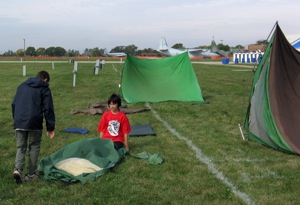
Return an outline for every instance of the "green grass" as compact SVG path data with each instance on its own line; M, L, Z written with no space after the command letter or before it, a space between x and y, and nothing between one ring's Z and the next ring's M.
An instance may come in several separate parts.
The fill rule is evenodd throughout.
M51 76L50 86L52 90L56 115L56 137L51 141L44 133L40 158L50 155L70 143L85 138L98 137L97 126L101 116L81 115L71 115L70 110L75 109L86 109L91 104L105 101L112 92L118 92L118 87L122 65L107 63L97 76L93 74L93 63L79 63L76 84L73 88L73 64L65 63L56 63L53 71L51 63L32 63L26 62L27 72L27 77L22 77L22 69L23 63L0 63L0 124L1 128L0 145L1 160L0 165L0 204L164 204L227 204L234 205L250 203L261 204L300 204L299 190L300 164L299 156L286 154L263 146L251 141L243 141L238 126L244 119L249 92L249 85L252 75L249 68L243 68L238 66L193 64L206 104L187 102L172 102L148 103L151 107L164 121L158 120L152 111L128 115L131 125L150 123L157 135L144 137L131 137L128 142L132 153L148 152L161 154L165 162L161 165L150 165L146 161L127 156L123 162L103 176L86 184L77 184L67 185L59 181L45 181L41 179L37 181L20 185L16 185L12 177L12 172L14 167L15 147L14 131L12 127L11 106L12 99L19 84L43 69L48 70ZM89 129L89 134L81 135L61 132L66 127L80 127ZM146 103L128 104L128 108L146 108ZM197 155L191 147L191 144L198 149ZM166 127L164 122L172 128L173 132ZM233 71L245 69L250 71ZM179 137L174 133L175 129Z

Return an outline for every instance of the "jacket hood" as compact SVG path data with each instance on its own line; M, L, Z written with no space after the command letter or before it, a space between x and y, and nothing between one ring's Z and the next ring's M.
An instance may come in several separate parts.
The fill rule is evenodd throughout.
M29 78L26 82L26 84L30 86L31 87L48 87L49 85L49 84L41 79L36 77L31 77L33 78Z

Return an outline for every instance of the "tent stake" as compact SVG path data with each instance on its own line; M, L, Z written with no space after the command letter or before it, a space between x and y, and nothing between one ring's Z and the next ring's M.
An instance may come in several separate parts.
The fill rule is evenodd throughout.
M243 133L242 128L240 124L238 124L239 126L239 128L243 139L245 142L245 138Z

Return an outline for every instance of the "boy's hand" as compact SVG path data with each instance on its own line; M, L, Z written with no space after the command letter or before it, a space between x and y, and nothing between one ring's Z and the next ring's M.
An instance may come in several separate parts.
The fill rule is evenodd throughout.
M47 137L49 134L50 139L54 138L55 134L55 132L53 131L48 131L47 133Z

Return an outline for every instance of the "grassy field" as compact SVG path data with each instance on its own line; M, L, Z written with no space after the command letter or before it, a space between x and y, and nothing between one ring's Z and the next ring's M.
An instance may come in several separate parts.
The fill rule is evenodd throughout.
M22 77L22 66L26 63L0 63L0 123L1 127L0 146L1 159L0 164L0 204L156 204L226 204L230 205L249 204L300 204L300 189L299 185L300 171L300 156L286 154L263 146L251 141L243 141L238 124L243 123L247 104L252 75L251 68L244 68L239 65L223 65L193 64L206 104L187 102L172 102L127 104L128 108L142 108L151 107L152 111L133 114L128 115L131 125L151 124L157 136L135 137L130 137L129 142L130 149L133 154L142 152L157 153L163 157L164 163L160 165L149 165L147 161L127 156L123 162L106 174L86 184L75 184L67 185L59 181L46 181L41 179L21 185L16 184L12 177L15 153L15 139L12 127L11 106L12 99L18 85L41 70L48 70L51 76L50 86L52 90L56 115L56 137L51 141L44 133L40 158L50 155L70 143L85 138L98 137L97 126L101 115L71 115L70 110L75 109L86 109L91 104L105 101L111 93L118 92L121 76L122 64L114 63L106 63L98 75L94 75L94 63L79 63L76 84L73 88L73 64L65 63L55 63L54 70L51 63L26 62L27 76ZM60 132L67 127L77 127L89 129L89 133L85 135L66 133Z

